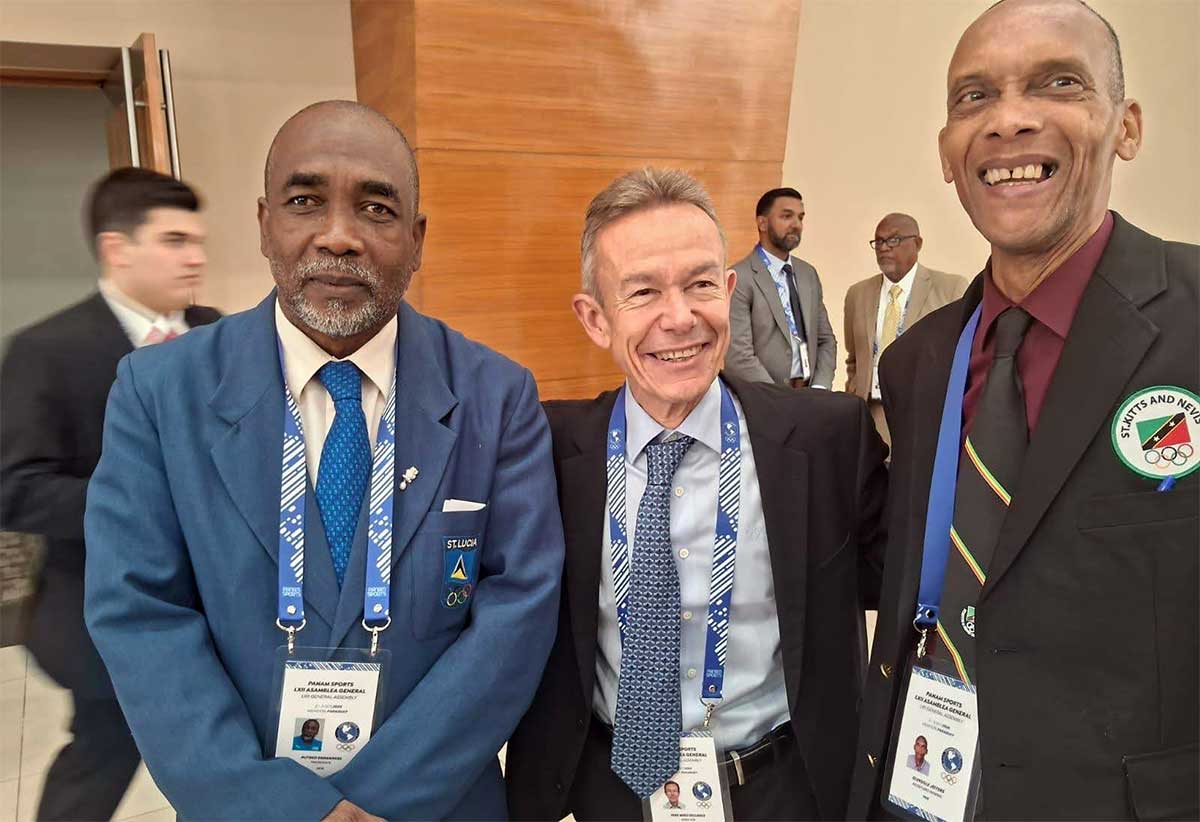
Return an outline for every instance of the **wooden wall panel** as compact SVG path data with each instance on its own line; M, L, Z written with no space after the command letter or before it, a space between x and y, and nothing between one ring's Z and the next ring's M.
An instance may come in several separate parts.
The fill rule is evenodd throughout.
M709 187L728 239L730 262L740 259L756 240L752 209L761 192L780 183L799 14L798 0L773 0L755 5L709 0L664 0L652 4L633 0L351 0L359 99L384 111L404 129L417 150L423 209L430 219L423 264L408 297L415 306L531 368L544 398L591 395L621 382L610 355L589 343L569 305L579 285L579 242L586 205L614 176L646 164L687 169Z

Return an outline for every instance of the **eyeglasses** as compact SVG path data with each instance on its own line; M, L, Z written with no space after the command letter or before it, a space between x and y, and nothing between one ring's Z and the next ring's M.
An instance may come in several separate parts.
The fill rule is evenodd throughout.
M903 240L918 238L920 235L901 235L887 238L882 240L876 238L868 242L872 249L878 249L881 245L885 245L889 248L896 248Z

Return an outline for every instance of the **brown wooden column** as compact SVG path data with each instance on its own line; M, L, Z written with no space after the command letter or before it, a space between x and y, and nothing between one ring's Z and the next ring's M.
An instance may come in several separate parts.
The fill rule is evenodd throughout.
M799 0L769 0L744 4L715 0L351 0L358 98L386 113L405 130L418 154L423 209L430 221L423 266L409 295L412 304L531 368L543 398L590 396L621 381L610 357L587 341L568 304L579 285L579 239L587 202L618 173L647 164L687 168L707 185L718 207L733 256L745 253L756 240L752 208L762 191L780 184L799 21Z

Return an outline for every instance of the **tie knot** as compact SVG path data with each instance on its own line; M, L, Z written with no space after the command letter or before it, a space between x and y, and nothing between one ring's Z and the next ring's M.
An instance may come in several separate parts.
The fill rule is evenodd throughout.
M785 262L782 268L782 272L787 276L792 276L793 270L790 264Z
M328 362L318 371L318 377L335 403L345 400L353 400L361 402L361 373L356 365L349 360Z
M686 436L682 436L672 440L654 443L647 446L648 471L647 485L666 485L670 483L684 455L694 442L693 438Z
M897 302L902 292L901 286L897 285L892 285L889 291L890 302L894 303Z
M1005 358L1014 356L1019 348L1027 331L1032 323L1032 316L1019 307L1014 306L1002 312L996 322L994 358Z

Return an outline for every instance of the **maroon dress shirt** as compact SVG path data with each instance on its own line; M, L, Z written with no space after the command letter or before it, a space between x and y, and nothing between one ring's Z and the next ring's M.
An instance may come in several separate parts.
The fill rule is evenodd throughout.
M1029 432L1034 431L1052 378L1062 353L1067 336L1085 289L1109 241L1114 225L1113 214L1109 212L1099 228L1090 239L1019 304L1008 299L993 282L990 267L985 271L981 318L973 340L969 364L968 387L963 401L964 431L970 430L993 358L995 321L1005 309L1018 304L1034 319L1017 354L1017 369L1023 388Z

